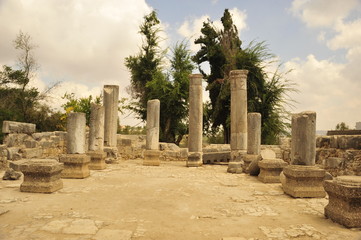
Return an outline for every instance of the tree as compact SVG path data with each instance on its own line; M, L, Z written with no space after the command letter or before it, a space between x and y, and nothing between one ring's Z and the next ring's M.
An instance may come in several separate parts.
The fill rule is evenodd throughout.
M335 130L341 130L339 131L349 130L349 126L344 122L340 122L342 123L338 123L335 128Z
M182 42L176 45L172 50L173 56L170 61L171 66L168 72L163 67L161 63L165 61L165 52L159 46L159 21L154 11L152 13L144 17L144 22L140 27L140 33L144 36L145 40L139 54L135 56L126 57L126 65L131 73L131 97L135 100L130 108L138 114L138 117L144 121L146 120L146 105L148 100L155 99L160 99L160 141L179 143L188 130L186 120L188 112L189 76L194 68L189 51L186 44Z
M268 49L264 42L257 43L252 42L244 49L241 48L242 42L239 38L237 29L233 22L230 12L226 9L221 19L223 27L223 30L217 30L211 21L204 22L201 31L201 36L195 40L195 44L200 44L201 48L192 58L198 65L201 72L207 80L207 90L209 91L210 103L206 111L210 119L211 127L215 130L223 127L225 143L229 143L230 137L230 98L229 71L236 69L245 69L249 71L247 79L248 112L260 112L262 115L262 142L265 144L275 143L278 135L286 132L287 124L284 118L286 112L283 104L288 103L287 98L287 93L294 90L291 83L283 78L285 75L278 69L269 79L266 68L274 59L274 55L270 54ZM201 63L208 62L210 66L210 73L206 74L201 68Z

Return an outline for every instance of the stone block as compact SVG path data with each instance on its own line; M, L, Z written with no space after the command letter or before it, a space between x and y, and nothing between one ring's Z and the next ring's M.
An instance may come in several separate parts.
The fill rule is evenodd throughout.
M107 154L105 152L101 151L88 151L86 154L91 157L90 158L89 169L92 170L101 170L106 168L106 166L105 159Z
M5 133L9 134L10 133L22 133L29 134L34 133L36 129L36 125L31 123L27 123L11 121L3 121L2 132Z
M361 228L361 176L340 176L332 180L328 180L324 182L324 187L329 196L329 202L325 209L325 216L329 218L333 221L345 226L349 228Z
M85 178L89 176L90 175L89 166L90 161L90 157L85 154L65 154L60 156L60 162L64 163L64 169L61 174L62 179L63 178Z
M21 159L23 160L14 161L10 161L9 163L9 167L16 171L20 171L20 165L29 161L29 159Z
M298 198L305 198L309 197L318 198L322 198L326 196L326 192L324 190L323 186L323 182L325 175L325 170L314 166L294 165L290 165L283 168L283 173L285 177L284 183L282 183L282 187L285 193L293 197Z
M40 148L25 148L20 150L22 154L22 158L28 158L26 159L37 158L41 158L43 153L43 150Z
M231 150L231 154L230 160L228 164L227 172L232 173L239 174L243 172L242 165L243 167L244 161L244 156L246 155L247 151L245 150Z
M343 158L333 157L329 157L324 160L324 166L326 169L331 168L336 168L340 167L340 165L346 160Z
M20 160L21 158L21 154L19 154L19 152L20 148L18 147L11 147L7 148L7 159L10 160L18 160L19 158L14 155L20 155Z
M197 167L202 166L203 162L202 157L203 153L201 152L190 152L188 153L187 164L186 162L187 167Z
M7 168L2 178L4 180L18 180L21 176L22 175L21 172L17 171L15 171L15 170L11 168Z
M63 183L60 176L64 166L63 164L51 159L36 159L34 160L30 160L20 165L20 170L24 175L24 180L20 187L20 191L24 192L43 193L51 193L63 188Z
M248 173L252 176L258 176L260 172L260 169L258 165L259 161L263 160L262 159L262 157L260 154L257 158L253 158L246 170L246 173Z
M24 141L24 144L26 148L36 148L37 146L37 142L34 140L28 140Z
M264 159L258 162L258 166L260 167L260 174L258 175L258 179L262 182L265 183L280 183L280 174L285 166L287 166L287 163L281 159Z
M180 160L185 161L187 160L188 154L188 148L181 148L179 154L180 152Z
M204 165L205 164L214 164L222 162L229 162L230 158L230 151L226 152L203 152L203 156L202 156Z
M159 166L160 164L160 155L161 151L157 150L145 150L143 154L144 154L144 158L143 163L144 166Z
M132 143L131 139L120 139L120 145L123 146L131 146L132 144Z

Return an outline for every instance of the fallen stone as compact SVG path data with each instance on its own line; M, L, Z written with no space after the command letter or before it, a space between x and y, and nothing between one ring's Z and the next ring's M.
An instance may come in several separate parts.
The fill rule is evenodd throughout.
M26 134L34 133L36 128L36 125L31 123L27 123L11 121L3 121L2 132L5 133L28 133Z
M10 168L8 168L5 172L3 178L1 179L6 180L18 180L21 176L22 175L21 172L18 172Z

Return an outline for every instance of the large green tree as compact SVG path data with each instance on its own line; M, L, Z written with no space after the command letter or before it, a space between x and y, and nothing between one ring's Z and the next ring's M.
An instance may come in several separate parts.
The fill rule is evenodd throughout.
M134 56L130 56L125 59L125 64L131 73L131 84L129 90L134 101L129 108L137 113L138 117L144 121L146 120L146 109L147 101L153 99L159 99L161 104L160 109L160 141L179 143L183 136L187 131L186 119L188 112L189 75L194 68L189 51L185 43L179 43L173 49L170 61L170 69L165 69L164 64L166 60L165 50L161 49L159 44L160 38L160 22L154 11L144 17L144 21L140 27L140 33L144 40L140 52Z
M230 98L229 71L236 69L245 69L249 71L247 80L248 112L260 112L262 115L262 142L265 144L274 144L280 134L286 133L287 128L287 124L285 116L287 114L284 108L286 101L288 92L293 90L292 86L278 70L270 77L266 70L268 64L274 60L274 55L270 54L268 49L264 42L257 43L251 42L246 48L242 49L242 42L239 37L238 31L233 22L230 12L226 9L221 20L224 29L217 30L211 21L204 22L201 31L201 36L194 42L200 45L201 49L196 53L193 59L198 65L201 72L207 81L207 90L209 91L210 103L204 112L209 118L210 123L206 124L210 126L214 129L224 128L224 139L225 143L229 143L230 135ZM206 74L201 68L201 64L206 62L210 64L210 73Z

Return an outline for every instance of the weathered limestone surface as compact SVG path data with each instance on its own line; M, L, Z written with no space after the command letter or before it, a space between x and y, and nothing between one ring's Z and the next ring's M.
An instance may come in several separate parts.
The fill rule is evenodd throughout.
M296 165L304 165L311 166L315 164L316 144L316 113L311 111L302 112L297 114L292 114L292 130L291 135L292 133L291 150L291 164Z
M89 166L90 160L90 156L89 156L85 154L65 154L60 156L59 161L63 163L64 163L64 169L61 174L61 178L75 178L75 179L88 177L90 175Z
M63 164L51 159L35 159L25 162L20 165L20 170L24 175L24 180L19 189L23 192L46 193L51 193L63 188L63 183L60 176L62 171L64 167Z
M85 113L74 112L69 114L67 120L67 153L70 154L81 154L85 153L85 147L86 135L85 130L86 122Z
M146 149L149 150L159 150L159 129L160 109L160 101L157 99L152 99L154 100L149 100L147 103L147 110L146 139Z
M89 169L92 170L101 170L106 168L106 164L105 159L107 154L103 151L97 150L99 151L89 151L86 153L90 158Z
M361 176L341 176L332 180L328 180L324 182L324 187L329 196L329 202L325 209L325 216L336 222L345 226L349 228L356 228L361 227Z
M29 134L34 133L36 129L36 125L31 123L27 123L11 121L3 121L2 132L7 134L12 133L22 133Z
M284 182L282 182L282 187L285 193L291 196L296 198L301 197L309 197L322 198L326 196L323 186L323 182L325 175L325 170L314 166L294 165L290 165L283 168L283 173L285 177Z
M104 107L105 111L104 134L104 145L108 147L116 147L117 141L117 129L118 109L119 89L119 85L104 85L103 98Z
M266 183L280 183L280 174L285 166L287 166L287 163L281 159L264 159L261 161L259 161L258 165L260 168L260 173L258 176L258 178L261 182Z
M245 173L249 173L250 171L248 168L251 162L257 160L259 157L261 149L261 114L259 113L248 113L247 116L247 153L244 157L244 161L243 170Z
M89 135L89 150L92 151L101 151L103 150L104 142L104 107L100 105L92 103L91 108L90 121L89 126L90 124Z
M202 84L202 74L190 74L189 97L189 131L188 142L189 156L187 162L187 167L197 167L203 165L202 156L202 142L203 120L203 100L202 91L203 93Z
M160 164L159 138L159 130L160 108L160 102L157 98L152 100L147 101L147 123L146 128L147 132L146 139L146 149L144 153L144 158L143 165L148 166L159 166Z
M248 70L234 70L230 72L231 105L231 137L230 141L231 149L231 159L228 166L227 172L234 173L242 173L243 157L247 152L247 78Z

